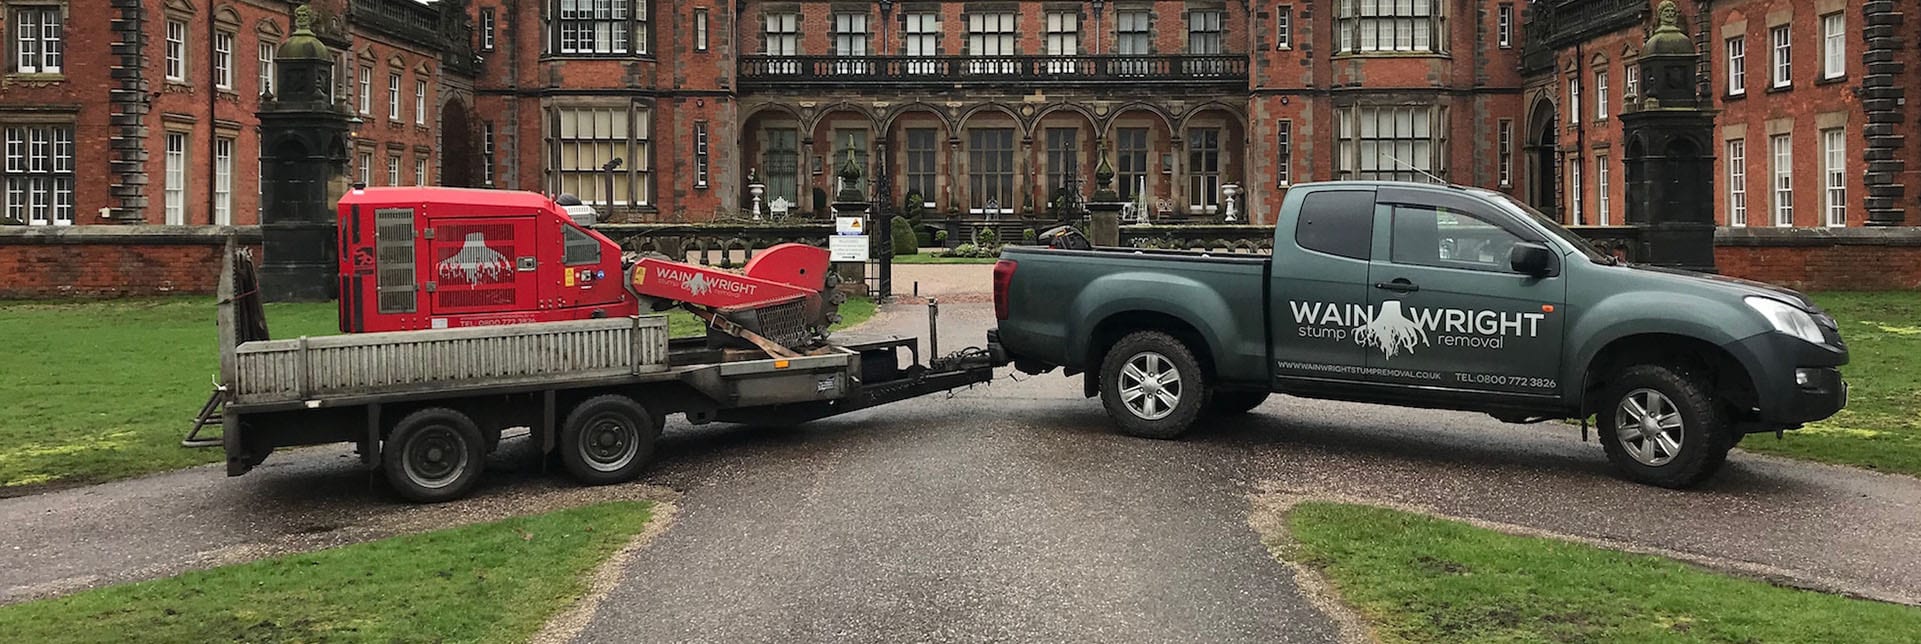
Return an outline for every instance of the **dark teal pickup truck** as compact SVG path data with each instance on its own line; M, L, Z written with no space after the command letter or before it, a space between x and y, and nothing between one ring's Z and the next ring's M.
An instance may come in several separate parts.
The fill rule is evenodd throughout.
M1273 393L1413 407L1478 411L1515 423L1595 417L1608 458L1631 480L1667 487L1688 487L1713 475L1742 435L1791 429L1831 416L1844 406L1848 389L1838 369L1849 357L1834 320L1798 292L1718 276L1629 265L1597 252L1580 237L1502 193L1457 186L1386 182L1331 182L1297 185L1287 193L1278 216L1272 256L1117 248L1071 249L1009 246L994 270L995 352L1027 373L1086 373L1086 395L1100 396L1108 413L1126 434L1171 439L1206 417L1248 412Z

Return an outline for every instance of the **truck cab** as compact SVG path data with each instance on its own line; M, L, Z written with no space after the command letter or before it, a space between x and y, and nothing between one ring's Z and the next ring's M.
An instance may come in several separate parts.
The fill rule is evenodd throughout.
M379 187L352 189L338 203L340 330L350 333L481 326L624 316L639 313L636 298L623 287L621 251L613 240L580 225L569 209L537 193L438 187Z
M999 350L1023 370L1086 372L1088 396L1099 395L1115 423L1131 434L1164 438L1177 436L1206 414L1245 413L1273 393L1403 406L1479 411L1509 422L1596 418L1609 456L1630 479L1671 487L1694 485L1713 473L1742 434L1792 429L1828 417L1844 407L1848 388L1839 371L1848 355L1834 320L1799 293L1760 283L1627 263L1596 251L1590 243L1505 194L1471 187L1393 182L1330 182L1295 185L1282 202L1270 255L1117 249L1076 250L1009 247L994 273Z

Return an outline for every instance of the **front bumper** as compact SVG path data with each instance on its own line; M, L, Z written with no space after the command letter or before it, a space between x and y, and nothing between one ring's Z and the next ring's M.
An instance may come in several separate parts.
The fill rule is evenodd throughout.
M1845 348L1838 345L1816 345L1779 333L1764 333L1730 345L1728 349L1747 366L1755 388L1760 422L1770 429L1794 427L1828 418L1846 406L1848 395L1848 386L1838 367L1847 364L1848 356Z

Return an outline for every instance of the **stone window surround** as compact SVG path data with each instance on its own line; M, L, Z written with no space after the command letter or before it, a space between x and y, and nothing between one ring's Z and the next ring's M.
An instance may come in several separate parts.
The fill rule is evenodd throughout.
M66 43L68 38L65 30L71 19L71 9L67 0L7 0L0 4L0 18L6 21L4 30L5 51L0 53L0 63L5 65L5 77L26 80L53 80L63 78L65 74L67 51ZM34 8L55 8L59 8L62 25L62 72L37 72L25 73L17 72L18 43L13 22L15 9Z

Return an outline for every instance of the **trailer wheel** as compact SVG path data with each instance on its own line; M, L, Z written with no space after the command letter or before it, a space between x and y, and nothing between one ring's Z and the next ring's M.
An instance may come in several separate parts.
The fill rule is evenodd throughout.
M571 475L582 483L596 486L633 480L652 458L661 429L655 417L632 399L621 395L602 395L584 401L571 411L562 427L558 442L561 460Z
M476 425L466 414L449 408L435 407L415 411L398 422L383 448L383 468L390 483L401 496L415 502L435 503L463 497L478 480L485 458L484 439Z
M1102 401L1107 412L1125 434L1145 438L1170 439L1178 437L1189 429L1207 405L1209 390L1199 362L1181 341L1165 333L1154 331L1142 331L1125 336L1106 353L1100 373Z
M1695 378L1661 365L1640 365L1627 368L1614 378L1605 398L1607 406L1599 409L1600 438L1609 459L1627 479L1645 484L1671 488L1688 488L1710 478L1724 463L1734 441L1733 429L1724 409L1709 397L1708 388Z

